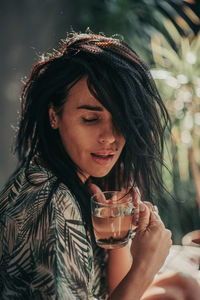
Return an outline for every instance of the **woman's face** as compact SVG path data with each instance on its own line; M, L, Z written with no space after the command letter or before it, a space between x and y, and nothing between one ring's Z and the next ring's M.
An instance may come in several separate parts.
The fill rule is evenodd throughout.
M122 134L115 129L111 114L102 105L90 92L87 85L87 79L84 77L73 86L70 90L61 115L56 115L52 106L49 110L49 113L51 122L54 122L54 128L59 130L61 139L66 151L73 161L81 170L83 174L78 174L83 182L90 176L97 177L102 177L108 174L118 159L125 144L125 140Z

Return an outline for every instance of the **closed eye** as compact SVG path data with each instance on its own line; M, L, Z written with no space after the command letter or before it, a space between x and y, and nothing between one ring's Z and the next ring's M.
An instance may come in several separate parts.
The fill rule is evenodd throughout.
M90 123L94 122L98 120L98 118L82 118L85 123Z

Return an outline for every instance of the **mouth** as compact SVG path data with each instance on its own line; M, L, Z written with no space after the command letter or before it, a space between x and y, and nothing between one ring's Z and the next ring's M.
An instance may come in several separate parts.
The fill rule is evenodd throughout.
M108 163L113 159L114 155L113 153L106 154L96 153L91 153L91 155L94 161L101 165L107 164Z

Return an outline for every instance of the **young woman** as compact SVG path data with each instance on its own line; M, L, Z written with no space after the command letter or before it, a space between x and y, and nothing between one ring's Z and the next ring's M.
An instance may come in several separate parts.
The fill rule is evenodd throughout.
M168 115L146 66L134 51L122 41L100 35L71 33L62 43L61 48L45 57L34 66L31 74L24 87L22 95L22 110L16 148L19 158L19 167L0 194L0 229L1 235L0 258L0 299L107 299L140 299L151 283L164 261L171 245L171 232L167 230L150 203L140 203L139 210L138 229L131 246L107 252L95 244L91 223L90 196L98 188L94 183L103 189L127 189L134 185L140 189L143 200L153 200L153 191L162 189L162 183L159 170L162 163L163 133L168 121Z

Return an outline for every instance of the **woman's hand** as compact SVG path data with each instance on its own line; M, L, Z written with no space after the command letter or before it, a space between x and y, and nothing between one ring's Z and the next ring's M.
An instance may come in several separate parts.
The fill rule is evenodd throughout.
M109 253L108 269L107 273L110 290L113 291L109 298L117 300L120 299L140 299L140 298L153 280L155 275L159 270L164 262L172 243L171 238L171 232L166 229L157 212L153 212L153 206L147 202L144 203L140 201L140 195L133 190L133 203L135 207L133 222L133 228L137 225L136 233L129 250L128 246L121 249L114 250L110 250ZM100 191L99 187L93 184L89 184L89 189L92 194L94 194Z
M169 250L172 244L171 236L171 232L166 229L157 212L152 210L153 206L149 203L144 203L140 202L139 206L140 210L139 215L138 226L131 247L131 253L133 257L133 268L144 268L145 272L148 272L149 276L155 277L154 276L159 270L163 264L169 252Z

